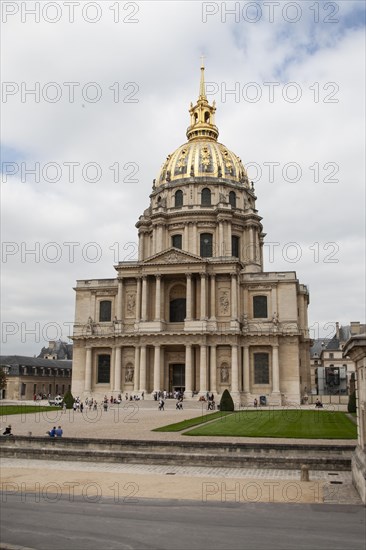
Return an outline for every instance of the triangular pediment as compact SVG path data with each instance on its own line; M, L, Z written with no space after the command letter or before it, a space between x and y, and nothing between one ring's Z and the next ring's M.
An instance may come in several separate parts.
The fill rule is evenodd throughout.
M172 247L164 251L158 253L144 260L143 264L168 264L191 263L203 263L204 261L202 257L193 254L173 247Z

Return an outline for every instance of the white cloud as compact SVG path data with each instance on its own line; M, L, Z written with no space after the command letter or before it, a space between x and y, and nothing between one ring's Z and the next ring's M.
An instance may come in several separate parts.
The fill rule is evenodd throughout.
M22 184L19 173L2 184L2 240L19 247L19 253L2 260L2 321L33 327L53 322L63 326L74 319L74 287L76 279L113 277L117 249L121 261L133 251L138 236L134 224L148 204L153 179L168 154L185 141L189 103L197 98L201 52L206 53L206 78L220 90L215 95L220 139L246 162L257 162L264 172L256 184L257 204L269 242L280 242L279 252L290 242L298 242L303 254L297 263L291 263L276 252L273 263L266 261L266 270L296 270L300 282L309 284L311 292L310 325L316 322L361 320L364 313L364 101L364 29L357 24L359 2L339 2L339 23L324 23L325 11L319 24L314 23L314 14L304 7L301 21L291 24L278 15L272 24L264 18L254 24L228 17L224 24L219 13L203 23L201 2L138 2L137 24L113 23L112 2L102 2L103 17L99 23L89 24L76 15L75 23L69 24L65 15L58 24L21 22L19 13L2 26L3 80L31 87L38 81L42 90L48 82L57 82L62 92L61 101L52 104L42 99L37 104L30 95L23 104L18 93L3 103L2 142L14 151L1 160L41 164L56 162L62 167L61 181L35 183L31 176ZM2 342L2 353L37 353L45 342L41 339L52 334L27 335L23 344L20 331ZM103 176L96 184L83 181L81 168L90 161L100 164ZM285 182L281 170L289 161L300 164L303 175L298 183ZM92 104L80 95L82 87L95 81L102 91L101 101ZM242 98L247 82L258 82L263 98L254 104ZM294 104L281 97L287 82L297 82L303 97ZM118 81L122 99L135 90L134 84L138 103L114 102L110 87ZM90 242L98 243L101 259L94 264L88 256ZM265 162L280 162L275 181L271 184ZM337 163L336 183L323 182L333 168L323 169L325 163ZM68 102L66 82L79 82L73 103ZM54 264L46 254L52 255L51 241L57 243L63 255ZM325 261L331 249L324 249L328 242L337 244L336 263ZM128 182L128 163L136 163L138 183ZM268 88L263 82L277 82L273 104L268 101ZM73 183L69 181L66 162L78 162ZM22 262L21 251L39 246L39 262L29 253ZM118 162L122 181L114 183L111 165ZM319 162L320 181L316 184L311 166ZM69 242L76 242L74 261L69 262ZM239 85L239 99L223 93L235 87ZM332 91L337 103L323 102ZM315 261L315 243L319 243L319 262ZM319 82L319 103L313 99ZM252 167L248 176L256 177ZM121 18L129 13L121 10Z

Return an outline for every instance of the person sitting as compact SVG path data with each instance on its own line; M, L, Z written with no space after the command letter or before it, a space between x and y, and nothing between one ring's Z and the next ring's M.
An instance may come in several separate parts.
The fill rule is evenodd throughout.
M63 431L61 427L62 426L58 426L58 427L55 431L55 436L58 437L62 437L63 433Z
M5 431L3 433L4 436L12 436L13 434L11 432L11 428L12 430L10 423L5 429Z
M46 433L51 437L55 437L56 431L56 427L54 427L49 431Z
M316 399L315 407L318 408L323 408L323 406L322 402L318 399Z

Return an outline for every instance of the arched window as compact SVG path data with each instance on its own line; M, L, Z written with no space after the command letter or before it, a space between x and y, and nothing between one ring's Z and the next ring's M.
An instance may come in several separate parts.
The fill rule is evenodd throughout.
M238 236L232 235L232 256L235 257L239 258L239 248L240 240Z
M205 188L202 190L201 197L201 205L206 206L211 206L211 192L209 188Z
M108 300L104 300L100 302L99 317L99 321L102 322L110 322L111 320L111 308L112 302Z
M254 296L253 299L253 317L256 318L267 318L268 316L267 303L267 296Z
M234 208L236 208L236 195L234 191L231 191L229 194L229 204Z
M170 290L169 303L169 322L184 322L186 315L186 290L185 286L181 285L176 285Z
M202 233L200 236L200 256L203 257L212 257L213 245L213 243L212 234L206 233Z
M210 114L207 110L204 115L205 121L205 123L210 123Z
M183 193L181 190L177 190L175 194L175 207L182 207L183 205Z

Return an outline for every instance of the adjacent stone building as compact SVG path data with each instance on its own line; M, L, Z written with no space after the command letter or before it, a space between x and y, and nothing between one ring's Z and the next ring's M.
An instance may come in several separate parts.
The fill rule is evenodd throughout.
M353 482L357 489L364 504L366 505L366 332L360 332L352 335L345 345L343 352L345 357L349 357L355 362L356 376L356 384L355 389L356 393L357 413L358 443L355 451L352 457L352 474Z
M187 131L187 141L168 156L153 184L149 205L137 222L139 242L138 260L121 262L115 266L117 277L110 279L77 281L74 333L72 393L79 396L145 392L146 397L157 390L182 390L187 398L208 392L220 395L227 387L237 402L251 403L255 397L264 396L270 404L298 403L310 386L310 365L307 311L309 300L308 288L299 283L295 272L264 272L262 249L265 235L256 206L255 190L239 157L218 141L219 132L215 122L215 103L209 104L205 91L203 66L198 101L190 106L190 124Z
M13 355L11 356L0 356L0 366L5 372L7 380L6 387L2 392L1 398L12 400L33 400L35 396L54 396L58 394L64 395L71 387L72 360L55 360L23 356Z

